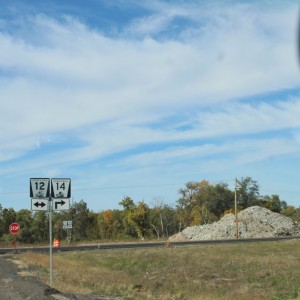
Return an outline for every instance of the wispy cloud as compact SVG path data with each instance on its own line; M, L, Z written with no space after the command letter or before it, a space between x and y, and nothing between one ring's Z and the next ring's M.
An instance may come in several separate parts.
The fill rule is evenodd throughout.
M141 168L156 164L174 164L189 157L198 160L208 159L209 154L220 160L234 151L237 164L268 159L270 155L280 156L300 152L299 142L293 134L299 131L300 99L296 91L299 87L299 74L296 53L297 4L293 1L281 6L250 2L177 2L171 3L159 1L140 3L118 1L118 8L136 5L143 8L143 13L135 13L112 34L97 26L84 22L84 18L74 15L63 14L58 17L43 12L29 13L18 20L15 30L9 29L11 22L7 20L0 20L0 140L3 145L0 154L0 160L3 164L2 175L10 172L8 164L13 165L16 172L25 174L37 169L47 169L52 174L88 162L100 162L108 166L136 166ZM266 135L267 143L260 137ZM118 159L111 160L118 153Z

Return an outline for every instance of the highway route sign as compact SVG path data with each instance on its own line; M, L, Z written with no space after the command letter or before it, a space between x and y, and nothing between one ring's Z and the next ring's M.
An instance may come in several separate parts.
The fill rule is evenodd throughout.
M32 198L31 201L31 210L34 211L48 211L49 205L49 200L47 199Z
M51 179L51 185L52 189L51 190L52 195L50 196L53 198L70 198L71 196L71 179L69 178L55 178Z
M62 199L53 199L53 204L52 204L54 212L55 211L69 210L70 208L70 199L64 198L60 198Z
M33 198L49 198L50 196L50 179L48 178L30 178L30 197Z
M10 232L14 234L16 234L18 231L19 233L20 227L18 223L12 223L11 225L10 223L9 230Z

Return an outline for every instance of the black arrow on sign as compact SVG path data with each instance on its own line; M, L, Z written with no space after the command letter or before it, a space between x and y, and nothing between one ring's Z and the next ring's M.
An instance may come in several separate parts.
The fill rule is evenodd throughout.
M59 202L55 202L55 209L59 208L56 206L60 205L62 206L62 204L63 206L66 202L62 200Z
M38 203L40 202L36 202L35 204L34 202L34 207L35 205L38 209L39 206L44 207L46 204L44 202Z

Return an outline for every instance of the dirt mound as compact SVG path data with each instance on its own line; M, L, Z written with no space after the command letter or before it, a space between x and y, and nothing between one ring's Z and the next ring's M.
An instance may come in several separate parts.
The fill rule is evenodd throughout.
M183 232L179 232L179 233L174 235L170 237L169 237L168 241L174 242L179 241L185 241L189 239Z
M296 224L293 220L278 213L275 213L265 208L257 206L252 206L238 213L238 230L240 238L256 238L284 236L296 236L300 235L300 226ZM200 226L195 226L184 229L181 233L169 238L169 241L200 240L232 239L235 238L236 226L235 218L234 214L227 214L217 222Z

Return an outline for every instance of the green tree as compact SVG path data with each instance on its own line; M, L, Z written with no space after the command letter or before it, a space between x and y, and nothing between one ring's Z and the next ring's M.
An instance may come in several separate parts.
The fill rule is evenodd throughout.
M99 233L97 220L98 214L92 211L89 211L88 214L88 225L87 238L88 240L92 240L99 239L100 235Z
M124 221L126 217L125 213L124 211L115 209L115 210L112 211L113 226L112 229L112 239L126 239L130 237L131 237L128 233L127 227L126 229L124 226Z
M297 208L293 206L289 205L282 209L281 213L286 216L292 219L292 220L300 225L300 207Z
M138 234L132 220L132 216L136 208L136 206L134 202L130 197L126 196L127 197L124 197L122 201L119 202L119 205L123 206L124 210L124 216L123 221L122 223L126 234L132 237L136 237L139 235Z
M190 182L186 183L185 188L179 189L178 193L182 196L177 200L177 204L176 207L178 212L179 222L179 231L180 231L184 228L189 226L193 223L194 217L192 212L199 201L198 197L200 189L200 187L199 183L195 182Z
M4 208L2 211L2 220L3 232L4 234L8 234L9 232L9 227L12 223L16 222L16 217L17 215L14 209L13 208L9 208L9 209Z
M197 198L198 200L197 208L199 211L199 224L204 224L211 223L220 219L224 212L225 211L233 207L234 201L234 196L233 192L228 189L228 185L224 183L212 184L206 181L201 181L200 186L199 193Z
M177 210L181 226L179 228L195 225L210 223L219 219L225 211L233 206L233 192L229 190L227 184L222 183L212 184L205 180L200 181L202 182L191 182L187 183L185 188L179 190L181 197L177 201Z
M1 203L0 206L0 240L1 238L4 233L3 217L2 215L3 211L3 209Z
M33 220L32 215L32 211L27 209L22 209L18 211L16 215L16 219L18 223L20 226L20 231L18 235L18 240L22 241L20 242L30 243L33 241L32 238L32 224Z
M98 226L101 239L102 238L106 239L110 239L112 238L113 228L114 226L113 211L109 209L101 212L98 217ZM99 227L100 224L100 229Z
M130 215L130 221L131 223L134 227L139 237L143 240L145 236L145 232L146 233L150 226L149 219L150 212L149 208L146 203L144 201L140 202L139 202L135 209L134 209Z
M47 217L47 213L43 211L38 211L33 214L33 220L31 226L32 243L36 243L47 242L49 239L49 221Z
M72 239L75 241L83 240L88 238L88 232L90 228L90 223L89 212L90 212L87 206L87 203L82 200L79 202L74 202L71 206L69 213L70 220L74 221L73 222L72 235Z
M263 206L270 210L274 212L281 213L281 211L287 207L287 203L284 201L280 200L280 199L279 195L272 195L271 197L269 196L264 196L261 201Z
M237 180L237 197L238 205L243 209L244 209L251 206L260 205L262 204L260 200L259 187L258 183L250 177L245 177L247 178L242 178L239 180Z
M175 234L177 231L178 225L179 225L177 220L179 219L176 214L176 210L170 206L162 202L160 203L156 203L156 205L152 208L150 208L149 222L153 232L156 236L158 239L168 237L171 235Z
M126 196L126 198L125 196L121 202L119 202L119 205L123 206L124 210L127 211L133 211L136 207L135 203L134 202L130 197Z
M141 238L142 239L144 239L145 235L145 233L149 230L150 226L149 220L150 212L149 208L145 202L144 201L140 202L136 205L133 200L129 197L124 197L124 198L119 204L123 206L124 208L125 217L123 222L124 226L128 228L131 232L131 236L137 236Z
M163 201L158 198L155 198L155 202L154 207L150 209L149 221L152 228L154 232L158 239L165 236L165 227L163 215L163 209L164 205Z

